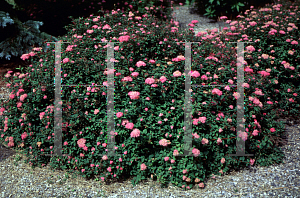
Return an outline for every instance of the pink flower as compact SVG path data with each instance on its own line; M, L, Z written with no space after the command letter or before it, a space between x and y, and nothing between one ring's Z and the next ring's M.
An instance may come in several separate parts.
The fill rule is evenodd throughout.
M24 100L27 96L27 94L23 94L24 95L21 95L20 99L23 103Z
M144 164L145 163L141 164L141 169L142 171L146 169L148 167Z
M148 61L150 62L148 63L154 64L156 61L152 59Z
M113 29L107 24L105 25L104 25L102 29ZM121 36L120 38L119 36L119 41L121 38L122 37L122 39L126 38L124 36ZM120 41L122 42L124 41ZM127 41L128 41L128 40L127 39Z
M111 167L108 167L107 170L109 172L111 172Z
M138 72L134 72L131 74L133 77L136 77L140 74Z
M161 76L160 79L160 80L163 84L167 79L165 76Z
M22 106L22 103L20 102L18 102L17 105L18 108Z
M102 158L103 160L107 160L108 158L105 154Z
M203 144L208 144L208 139L204 138L203 138L201 142Z
M8 145L9 147L13 147L14 146L14 142L9 142Z
M196 26L193 24L188 24L188 26L192 27Z
M95 109L94 113L95 115L99 113L99 110L97 109Z
M191 75L192 77L196 77L196 78L200 76L200 73L197 71L193 71Z
M248 23L252 26L255 26L257 23L254 21Z
M173 152L174 157L175 156L179 155L178 149L177 151L176 148Z
M125 36L121 36L119 37L119 41L122 42L126 41L126 43L129 39L131 37L127 35ZM104 27L105 27L105 26L104 25ZM103 27L103 29L104 29L104 28Z
M201 137L196 133L191 135L195 136L194 137L194 138L199 139Z
M178 77L181 76L181 72L177 70L177 72L176 70L173 74L174 77Z
M222 144L222 141L219 137L217 140L218 146L221 142Z
M83 138L82 138L78 140L77 143L80 148L83 148L85 145L86 140Z
M64 58L63 61L63 63L66 63L70 61L69 58Z
M222 164L225 163L225 158L222 158L221 161Z
M124 119L123 118L122 123L123 126L127 124L128 123L130 122L126 119Z
M222 91L218 90L220 89L215 88L212 90L212 94L216 94L220 96L222 95Z
M174 163L176 161L173 159L172 158L171 163Z
M291 44L293 44L297 45L299 43L296 41L292 41Z
M97 18L94 18L93 21L96 22L100 19Z
M276 131L275 128L271 128L270 130L271 132L275 132Z
M197 20L193 20L192 19L191 23L195 24L199 22Z
M253 136L257 136L259 131L255 129L252 134Z
M265 71L259 71L256 73L260 73L263 77L265 76L269 76L271 74Z
M165 157L164 160L164 161L168 161L169 159L169 157Z
M253 165L255 161L255 159L250 159L250 164Z
M90 34L94 32L93 30L87 30L87 33L91 33Z
M131 91L127 94L129 95L131 99L138 99L140 94L139 92Z
M30 55L28 54L23 54L21 57L22 61L23 60L29 59Z
M19 77L20 80L22 78L26 75L24 74L20 74Z
M208 79L206 75L202 75L201 78L203 80L207 80Z
M152 78L147 78L145 81L146 84L152 84L156 81Z
M11 94L9 95L10 99L13 99L15 95L16 94Z
M220 19L222 20L223 19L227 19L227 16L221 16Z
M199 117L198 120L199 121L202 123L205 123L206 119L206 117Z
M241 132L241 134L240 132L238 136L241 137L243 141L246 141L248 136L249 135L245 132Z
M125 128L129 129L133 129L134 125L133 123L127 123L125 127Z
M192 152L196 158L197 157L200 155L200 150L196 149L197 148L193 148Z
M115 115L119 118L123 116L123 113L121 112L119 112Z
M21 136L22 140L26 138L27 137L28 137L27 133L25 131Z
M163 146L168 146L166 145L171 144L169 140L163 139L159 141L159 144Z
M203 183L199 183L199 187L202 188L204 187L204 184Z
M138 61L136 64L137 67L144 66L146 66L146 63L142 61Z
M130 135L132 138L135 137L133 138L138 137L140 136L140 130L139 129L134 129L131 133Z
M183 172L183 174L186 174L188 172L187 169L184 169Z

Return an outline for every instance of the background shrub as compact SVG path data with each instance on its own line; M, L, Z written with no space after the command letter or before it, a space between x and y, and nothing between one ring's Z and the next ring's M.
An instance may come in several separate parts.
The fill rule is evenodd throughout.
M250 6L254 6L255 9L262 7L263 7L268 3L274 3L274 1L272 0L248 0L250 1L237 0L195 0L196 5L195 6L197 9L197 13L205 16L211 19L216 20L221 16L226 16L231 20L235 20L238 15L241 14L248 9L250 9Z
M46 47L43 42L47 39L53 39L53 41L58 41L56 38L44 32L41 32L39 28L43 25L43 22L30 20L29 19L24 12L21 11L17 8L3 0L0 3L0 28L1 32L0 43L0 60L9 60L12 58L18 57L18 58L22 55L31 52L29 51L34 45L39 46Z
M115 9L113 10L128 8L128 4L133 6L131 9L137 10L142 13L146 13L144 7L151 5L161 8L159 10L155 10L151 11L155 16L163 20L165 15L169 18L170 14L170 5L170 0L161 1L157 0L152 1L148 0L138 1L137 0L129 1L112 0L101 2L103 1L91 0L62 0L58 1L54 0L30 0L26 1L20 0L15 0L15 3L25 10L28 16L35 20L43 21L45 25L41 27L41 31L46 32L54 36L62 36L68 33L64 27L71 23L73 18L75 19L81 17L88 17L92 14L98 14L99 16L103 16L111 10ZM69 18L70 15L72 18ZM101 12L97 12L101 10Z

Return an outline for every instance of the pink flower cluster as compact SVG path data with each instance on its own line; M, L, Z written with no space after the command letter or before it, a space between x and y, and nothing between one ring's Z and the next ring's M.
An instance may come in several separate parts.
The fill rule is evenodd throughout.
M77 143L79 147L85 149L83 150L87 151L87 148L85 144L86 140L83 138L82 138L78 140Z
M6 137L5 141L9 141L8 145L9 147L13 147L14 146L13 137L12 136L10 137Z
M172 143L170 141L165 139L161 139L159 142L160 145L163 146L167 146Z

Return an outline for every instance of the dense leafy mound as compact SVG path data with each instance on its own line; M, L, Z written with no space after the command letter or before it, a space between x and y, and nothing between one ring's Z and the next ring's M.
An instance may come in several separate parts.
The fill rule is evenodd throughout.
M256 163L265 166L282 162L283 152L274 144L273 137L282 137L284 130L284 124L273 121L279 108L295 113L292 109L299 108L299 100L300 88L295 86L299 78L299 67L291 56L299 57L299 44L293 37L296 31L287 27L289 35L285 35L271 27L265 27L269 33L266 39L260 39L265 34L257 32L264 23L251 21L237 29L238 23L231 23L231 28L224 35L206 34L201 32L195 37L192 29L185 34L178 32L178 23L165 23L150 15L130 11L122 12L114 10L103 17L97 16L76 19L72 25L68 26L69 32L67 36L60 38L63 43L57 44L48 44L49 49L36 48L29 54L22 55L23 60L30 58L33 64L20 74L14 74L14 84L7 84L11 92L10 99L0 111L8 110L5 121L0 124L0 136L11 147L21 147L26 155L31 156L28 162L34 166L50 163L51 167L77 171L84 176L91 177L98 174L103 181L110 177L119 177L124 174L136 176L133 181L133 185L155 173L163 184L173 183L178 186L189 189L197 182L201 188L205 178L213 175L219 175L227 171L232 167L242 167ZM54 129L54 123L60 121L58 107L61 107L62 136L59 142L64 156L46 156L56 153L56 138L60 136ZM243 69L236 55L240 50L228 42L243 41L254 41L250 44L245 44L245 64ZM300 17L298 13L280 22L287 11L280 6L275 6L275 11L283 9L281 13L275 12L279 17L277 23L294 26L290 21ZM236 141L245 143L244 153L254 156L229 156L237 151ZM276 59L269 42L275 39L276 43L272 44L279 55L293 44L293 49ZM61 91L52 84L59 85L56 76L61 70ZM188 43L178 43L201 39L202 43L192 44L191 50ZM263 17L271 11L267 9L256 15ZM111 156L109 151L114 150L116 156ZM239 80L241 76L245 78L243 84ZM187 84L196 84L201 86L193 87ZM242 86L245 95L239 93ZM114 147L109 136L113 137ZM242 112L243 118L237 120ZM198 22L192 21L191 26ZM13 78L7 73L7 78Z

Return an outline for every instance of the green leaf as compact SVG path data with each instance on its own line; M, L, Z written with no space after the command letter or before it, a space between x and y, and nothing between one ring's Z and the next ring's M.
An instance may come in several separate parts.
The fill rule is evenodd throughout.
M238 5L241 6L245 6L243 3L239 2L238 1Z
M217 1L217 5L220 5L220 1L218 0Z
M208 1L212 4L214 0L210 0Z
M209 6L206 10L206 12L210 12L210 8Z

